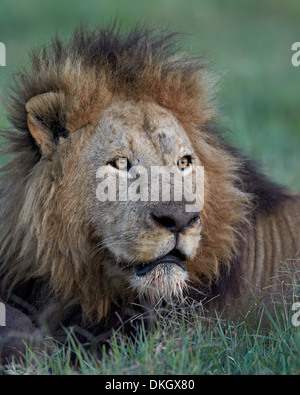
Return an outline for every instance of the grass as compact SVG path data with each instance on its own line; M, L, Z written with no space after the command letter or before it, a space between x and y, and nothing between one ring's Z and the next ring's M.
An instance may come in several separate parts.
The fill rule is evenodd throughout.
M66 331L67 337L65 347L58 343L51 343L52 353L28 349L20 362L14 361L3 369L2 373L8 375L174 375L300 375L300 316L292 317L299 309L292 309L292 303L299 302L300 288L300 272L297 268L297 260L285 264L281 274L286 277L277 280L276 304L262 303L254 292L246 313L233 320L215 314L215 317L207 317L205 305L190 302L183 307L172 306L164 309L160 308L145 312L147 317L151 313L152 320L142 320L142 315L138 317L135 335L130 336L122 334L121 330L114 333L109 343L109 348L103 346L101 353L96 355L86 351L80 345L71 327ZM291 296L286 296L286 289L293 292Z
M39 2L32 0L0 0L0 41L7 45L7 67L0 67L0 88L5 102L7 87L11 84L13 74L19 69L28 66L28 53L32 47L38 47L47 42L55 33L68 36L79 22L85 22L92 26L111 20L117 15L122 22L124 31L138 21L146 20L158 26L167 26L172 30L187 33L182 39L186 49L198 54L204 51L213 62L217 73L223 75L219 93L220 111L224 115L220 122L229 129L228 138L248 155L259 161L262 170L274 180L283 184L292 190L300 190L299 148L300 144L299 87L300 69L291 65L291 47L293 42L299 41L299 23L300 3L296 0L243 0L210 0L154 0L150 1L130 0L46 0ZM56 348L52 356L36 355L29 351L22 366L14 364L5 370L9 374L300 374L300 334L298 328L292 327L288 315L282 309L273 319L265 309L262 317L270 323L269 331L263 331L259 318L252 327L247 321L225 323L218 317L210 327L197 315L192 316L192 322L187 325L184 314L168 322L161 320L156 328L146 334L141 327L135 343L119 335L112 340L110 353L104 353L100 361L86 354L70 339L69 349ZM4 108L0 104L0 128L5 129L9 127ZM79 362L76 370L71 361L70 354L74 348Z
M273 318L267 309L262 308L254 323L250 324L248 318L239 322L227 322L218 317L209 322L197 313L197 309L187 314L187 310L178 310L171 315L160 317L157 322L157 326L150 331L141 326L135 338L130 339L121 335L115 335L111 341L111 348L109 352L104 352L100 359L88 354L78 346L76 341L70 333L68 346L64 348L56 347L52 355L45 354L36 354L29 350L22 365L15 363L6 368L5 374L32 375L104 375L108 374L129 375L258 375L287 375L300 373L300 330L291 325L291 316L279 308ZM76 364L71 357L72 353L76 354ZM268 324L268 330L264 329L263 322Z

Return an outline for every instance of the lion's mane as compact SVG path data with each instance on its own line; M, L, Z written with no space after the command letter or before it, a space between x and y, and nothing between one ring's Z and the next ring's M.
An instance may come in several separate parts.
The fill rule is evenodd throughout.
M99 322L108 312L112 303L126 304L131 301L131 294L125 289L118 295L113 294L103 275L102 266L94 264L92 232L82 229L84 211L73 197L57 194L55 174L61 176L59 164L52 172L52 180L47 173L47 167L40 166L41 154L28 129L26 104L31 98L47 92L62 93L63 100L48 114L54 135L72 133L88 125L91 129L95 126L93 122L114 97L154 102L172 112L188 134L205 167L205 205L201 214L202 228L202 237L197 258L186 265L193 287L224 298L227 293L239 292L239 280L243 273L242 254L248 234L259 212L268 212L288 196L284 190L270 182L256 170L253 164L225 142L218 130L218 116L213 99L214 92L213 81L208 64L201 58L183 54L173 35L137 27L127 35L121 34L116 25L108 28L91 31L79 28L67 43L55 38L52 44L33 54L31 68L17 75L15 85L5 100L13 130L3 133L7 143L5 153L13 156L2 169L0 196L0 267L2 296L22 287L21 295L34 304L41 292L46 297L80 305L86 318L92 322ZM62 213L56 210L55 199L62 199L66 209ZM79 196L84 191L74 191ZM102 265L106 264L104 255Z

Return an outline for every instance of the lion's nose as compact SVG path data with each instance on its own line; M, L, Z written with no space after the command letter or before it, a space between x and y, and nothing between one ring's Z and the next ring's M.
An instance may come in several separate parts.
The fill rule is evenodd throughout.
M200 217L200 212L192 212L190 213L185 211L184 207L180 207L178 208L170 206L161 206L155 208L152 213L152 217L155 222L161 226L173 232L180 232L185 230L189 227L193 225Z

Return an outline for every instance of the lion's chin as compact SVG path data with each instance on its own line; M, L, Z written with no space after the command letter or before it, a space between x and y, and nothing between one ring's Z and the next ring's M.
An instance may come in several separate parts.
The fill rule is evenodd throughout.
M159 302L163 300L170 303L177 302L183 299L184 295L184 291L186 287L188 275L184 268L175 263L162 263L158 264L148 272L141 276L135 275L130 282L133 290L138 293L139 299L146 299L151 305L156 306Z

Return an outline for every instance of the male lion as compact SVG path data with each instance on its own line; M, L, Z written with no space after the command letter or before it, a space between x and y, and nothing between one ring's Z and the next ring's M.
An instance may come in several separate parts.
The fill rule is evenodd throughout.
M206 66L202 59L178 54L172 35L136 28L125 36L114 27L92 31L77 29L67 44L56 38L50 46L32 55L32 68L19 75L6 104L14 130L3 133L8 143L5 152L14 155L2 170L0 194L0 259L1 297L13 311L10 317L25 321L29 318L39 327L45 322L53 332L62 324L76 323L86 328L98 328L99 334L116 307L123 312L134 303L155 305L159 300L172 301L188 297L200 301L205 299L207 310L230 308L231 312L255 290L270 289L275 296L277 280L283 261L297 262L300 245L300 197L271 182L256 170L254 164L224 141L217 129L217 114L212 101L212 89ZM172 177L159 183L159 191L168 184L171 190L170 199L119 199L120 185L116 183L116 199L100 201L97 191L100 184L99 167L119 179L127 180L127 173L140 166L149 174L152 168L161 166L181 175L183 179L197 168L204 168L204 186L195 199L194 210L187 210L188 199L175 200L174 181ZM35 334L33 324L29 331Z

